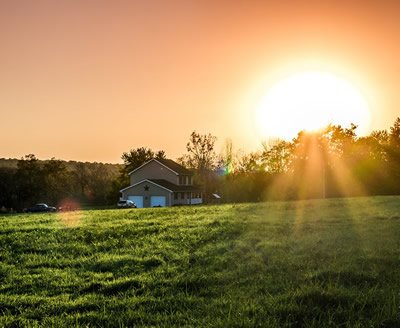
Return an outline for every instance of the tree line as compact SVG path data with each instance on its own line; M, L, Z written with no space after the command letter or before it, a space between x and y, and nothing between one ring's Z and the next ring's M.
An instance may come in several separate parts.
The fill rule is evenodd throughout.
M354 123L347 127L332 124L319 131L313 132L300 131L296 137L290 141L276 139L268 142L263 142L259 150L253 152L235 151L232 141L226 140L222 152L217 153L215 146L217 138L210 134L201 134L195 131L190 136L186 146L186 153L176 160L194 173L194 182L203 188L205 202L212 202L214 193L220 195L222 202L250 202L270 200L279 200L371 195L379 195L400 194L400 118L397 118L389 130L372 131L368 136L357 136L357 127ZM165 151L156 152L146 148L139 148L123 154L125 170L122 170L121 181L128 178L128 172L150 159L156 157L165 158ZM125 180L126 185L130 184Z
M0 161L0 192L0 208L19 211L36 203L41 202L46 202L52 205L59 206L65 201L70 201L81 204L91 206L108 204L115 199L112 188L112 183L118 176L121 165L70 161L70 162L54 159L43 161L39 160L34 154L29 154L18 160L4 160Z
M358 137L356 133L357 127L354 123L347 127L339 125L330 125L320 131L311 133L302 131L291 141L278 140L268 143L263 143L262 150L238 156L233 153L231 144L227 144L226 151L215 164L224 174L215 180L214 188L223 194L225 201L230 202L316 198L370 195L400 194L400 118L397 118L389 130L374 131L367 136Z
M368 136L357 137L357 125L351 124L349 128L338 125L330 125L317 132L299 132L296 138L290 141L276 139L262 144L259 150L253 152L235 151L231 140L226 141L222 152L217 153L215 146L217 138L210 134L201 134L195 131L190 136L186 146L186 153L176 160L194 173L194 183L202 187L206 203L212 201L214 193L220 195L223 202L242 202L369 195L400 194L400 118L397 118L389 130L372 131ZM146 147L139 147L122 154L123 165L95 163L69 162L53 159L46 161L41 161L31 154L9 164L0 166L0 207L12 208L20 210L34 203L44 201L56 205L66 199L73 199L82 204L95 205L106 205L115 204L120 195L119 190L129 185L128 173L152 158L167 158L165 151L155 151Z

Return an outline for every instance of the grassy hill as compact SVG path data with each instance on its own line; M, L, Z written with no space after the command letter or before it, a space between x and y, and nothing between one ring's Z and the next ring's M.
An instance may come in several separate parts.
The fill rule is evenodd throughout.
M372 197L366 198L320 200L194 207L90 211L53 214L0 216L0 326L123 327L131 326L254 327L400 327L400 197Z

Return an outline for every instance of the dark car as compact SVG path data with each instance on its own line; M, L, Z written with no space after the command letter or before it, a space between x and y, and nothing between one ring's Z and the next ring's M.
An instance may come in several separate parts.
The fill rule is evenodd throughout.
M117 203L117 207L120 208L135 208L137 207L135 203L133 201L129 200L121 200Z
M40 203L26 209L25 211L28 212L32 212L30 213L37 212L56 212L56 208L43 203Z

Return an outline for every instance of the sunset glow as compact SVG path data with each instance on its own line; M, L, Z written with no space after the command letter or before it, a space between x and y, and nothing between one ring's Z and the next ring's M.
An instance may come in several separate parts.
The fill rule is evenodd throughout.
M271 135L290 138L301 129L315 129L329 122L346 125L351 121L358 125L358 134L368 134L374 130L387 129L397 116L400 105L399 88L400 82L399 67L400 1L354 1L218 1L66 1L0 1L0 34L2 49L0 54L1 118L0 138L1 158L19 158L32 153L42 159L56 158L70 160L121 163L121 155L132 148L147 147L164 150L169 158L177 159L184 153L188 136L193 130L218 136L216 149L221 152L225 138L232 139L234 148L256 152L261 142Z
M320 129L331 123L334 124L348 126L352 123L357 124L361 133L368 130L370 122L370 115L368 103L357 89L345 80L328 73L318 72L306 72L292 76L277 83L268 91L257 107L256 120L260 134L266 137L274 137L290 139L296 136L299 131L304 130L311 131Z

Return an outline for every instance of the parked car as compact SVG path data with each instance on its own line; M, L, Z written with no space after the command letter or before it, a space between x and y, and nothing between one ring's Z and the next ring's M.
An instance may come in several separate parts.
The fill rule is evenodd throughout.
M117 204L118 208L134 208L138 207L136 205L133 201L129 200L120 200Z
M30 213L37 212L56 212L57 209L55 207L49 206L48 205L43 203L40 203L26 209L25 212L32 212Z

